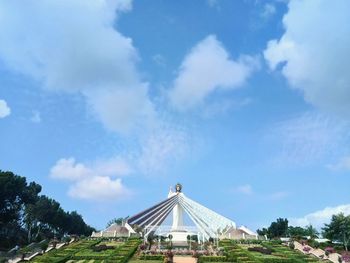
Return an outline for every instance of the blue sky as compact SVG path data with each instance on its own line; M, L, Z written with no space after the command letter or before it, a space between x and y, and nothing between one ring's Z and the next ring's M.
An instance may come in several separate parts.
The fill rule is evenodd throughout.
M234 1L223 0L169 1L90 0L58 1L30 0L25 7L19 0L10 1L0 0L0 166L1 170L9 170L42 184L43 193L58 200L66 210L76 210L94 227L103 228L107 221L115 217L131 215L165 198L170 186L181 181L185 193L191 198L243 225L255 229L265 226L278 217L287 217L295 225L315 224L318 228L336 212L350 213L349 179L350 163L349 117L350 109L350 55L349 0Z

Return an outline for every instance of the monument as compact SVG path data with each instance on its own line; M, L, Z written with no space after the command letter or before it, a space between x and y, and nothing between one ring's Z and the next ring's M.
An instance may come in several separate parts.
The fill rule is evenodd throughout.
M240 238L247 238L245 237L257 238L257 236L254 232L243 226L237 229L235 222L217 213L187 197L182 191L182 184L176 184L174 193L171 188L167 199L127 219L125 226L129 229L131 233L142 232L142 235L146 240L149 235L154 235L171 236L174 242L186 242L188 234L189 236L196 235L200 241L205 241L211 238L230 237L231 233L235 233L238 231ZM194 224L194 226L185 226L183 217L186 213L190 219ZM172 212L172 222L171 226L162 225L165 220Z

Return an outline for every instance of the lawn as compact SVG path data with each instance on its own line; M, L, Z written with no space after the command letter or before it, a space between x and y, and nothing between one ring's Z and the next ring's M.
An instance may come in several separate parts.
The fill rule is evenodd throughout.
M273 242L256 242L256 244L247 245L238 243L234 241L228 240L224 240L220 242L220 246L224 248L226 260L226 262L242 262L251 263L255 262L264 263L293 263L316 262L321 262L317 258L310 256L304 254L280 244ZM199 260L200 263L209 262L217 262L222 261L222 257L208 256L202 256ZM249 247L264 247L273 251L271 254L265 254L258 252L248 250Z
M80 241L67 246L57 250L51 251L48 253L33 259L33 262L40 263L50 263L48 262L57 263L62 263L66 262L73 263L103 263L101 262L107 263L111 262L120 263L125 263L129 260L136 250L140 242L139 240L135 239L130 239L125 242L117 242L109 241L109 242L98 240L90 240ZM100 251L96 251L92 248L97 245L107 245L113 247L113 248Z

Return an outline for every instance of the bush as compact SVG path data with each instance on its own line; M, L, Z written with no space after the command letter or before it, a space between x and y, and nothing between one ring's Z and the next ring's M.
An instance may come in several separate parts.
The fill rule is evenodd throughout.
M309 253L311 249L312 248L308 246L304 246L303 249L304 252Z
M46 241L40 243L40 247L44 252L48 247L49 243L46 239Z
M163 261L164 260L164 256L162 255L141 255L139 259L142 260L155 260L155 261L159 260Z
M292 250L296 249L295 248L294 242L290 242L289 244L289 248Z
M326 257L327 256L332 253L335 253L335 249L334 248L329 246L330 247L327 247L323 250L325 250Z
M96 245L98 246L93 246L92 249L94 252L99 252L104 251L110 249L114 249L114 248L113 246L101 245Z
M224 256L200 256L198 260L198 262L223 262L227 261L227 258Z
M268 255L272 254L273 250L271 249L266 248L262 247L250 247L249 246L248 251L257 252Z
M350 253L348 252L344 252L341 257L341 260L347 263L349 263L350 261Z

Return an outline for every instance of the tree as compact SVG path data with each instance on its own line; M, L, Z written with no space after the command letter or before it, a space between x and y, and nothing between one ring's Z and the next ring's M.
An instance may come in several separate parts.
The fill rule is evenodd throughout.
M120 217L118 218L114 218L108 222L106 228L107 226L107 228L113 224L122 225L124 221L124 218Z
M319 233L316 228L314 228L311 224L309 225L305 228L306 235L311 237L312 238L317 238L319 234Z
M302 237L307 235L307 233L306 229L298 226L294 227L293 226L289 226L288 228L287 235L291 237Z
M41 190L41 186L35 182L27 183L26 178L16 175L11 172L4 172L0 170L0 248L6 249L18 245L24 245L33 241L39 241L43 239L51 238L55 235L61 237L66 234L90 235L94 229L86 224L81 216L76 212L65 212L58 202L44 195L39 195Z
M274 238L279 237L286 236L288 231L288 220L286 219L279 218L274 222L272 222L268 229L264 228L261 230L258 229L257 232L260 235L266 235L270 238Z
M348 247L350 240L350 215L346 216L342 213L340 213L336 215L333 215L330 224L325 224L325 227L321 230L323 230L323 236L333 241L338 241L342 242L346 251L348 251Z
M8 248L16 244L26 243L26 234L22 227L24 210L26 205L34 203L38 195L41 190L41 186L33 182L27 185L26 178L16 175L11 172L4 172L0 170L0 247Z
M263 236L268 235L268 229L267 228L263 228L260 230L259 228L257 231L258 235Z

